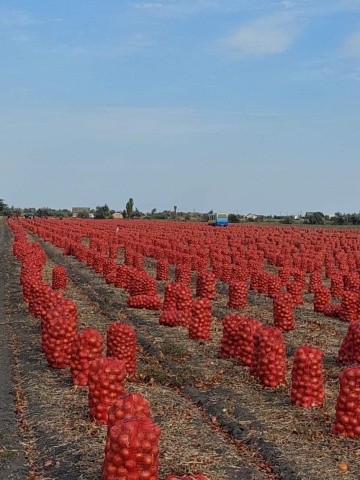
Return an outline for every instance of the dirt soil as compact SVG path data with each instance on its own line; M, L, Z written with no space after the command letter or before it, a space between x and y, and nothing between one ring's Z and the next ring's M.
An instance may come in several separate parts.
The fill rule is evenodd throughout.
M138 345L136 377L127 383L127 390L142 393L150 403L153 419L161 426L160 461L160 480L164 480L169 473L202 473L212 480L273 480L277 479L300 480L360 479L360 440L349 440L330 435L338 389L338 376L343 368L336 360L337 351L347 328L347 324L313 312L308 294L303 306L296 308L296 330L286 333L288 368L287 385L274 391L262 388L245 367L232 360L219 358L219 343L222 332L221 319L228 313L226 285L219 283L213 310L212 337L207 343L189 340L186 330L180 327L171 328L158 325L159 313L126 308L127 292L106 283L100 275L50 244L32 236L32 240L40 242L48 257L43 278L50 283L52 267L57 264L66 266L69 285L63 294L76 302L80 313L79 325L97 328L105 337L107 326L113 321L125 321L136 329ZM88 420L87 388L74 388L68 369L56 370L49 367L41 350L39 321L29 313L23 300L19 277L20 265L12 254L12 233L2 222L0 229L1 266L0 279L0 302L1 324L0 351L1 366L0 373L0 429L0 479L37 480L100 480L106 428ZM323 408L305 409L292 407L289 396L292 359L295 348L300 345L315 345L325 350L324 367L326 386L326 400ZM262 295L249 293L249 306L241 311L257 318L266 324L272 324L272 302ZM339 462L347 462L349 469L345 474L339 470ZM146 269L153 273L155 264L149 258ZM159 291L163 291L164 282L159 282Z

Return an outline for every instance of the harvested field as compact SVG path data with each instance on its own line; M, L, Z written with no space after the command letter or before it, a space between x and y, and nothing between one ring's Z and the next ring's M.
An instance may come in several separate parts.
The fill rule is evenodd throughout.
M64 256L62 250L29 233L29 239L40 243L48 257L42 273L45 281L51 285L51 272L55 265L64 265L68 274L68 285L63 295L77 303L79 313L79 327L93 327L105 336L108 325L115 321L124 321L136 329L138 345L137 357L138 367L136 375L127 382L127 390L141 393L149 401L154 421L161 427L160 456L160 480L165 480L167 474L203 473L212 480L260 479L323 480L342 478L345 474L338 469L341 461L350 465L345 477L354 480L360 477L360 445L358 440L350 440L331 434L339 388L338 377L344 367L336 359L340 343L348 327L347 323L313 312L311 294L304 295L304 304L296 308L296 329L285 333L287 357L287 384L274 390L263 388L250 374L248 368L229 358L220 358L219 353L223 317L231 311L227 307L227 285L217 281L217 296L213 303L213 316L210 341L189 341L187 330L181 327L164 327L159 324L159 312L127 308L126 303L128 293L105 282L104 278L72 256ZM74 388L68 369L53 369L49 367L41 349L41 329L39 320L30 314L22 297L22 289L19 282L20 264L11 253L12 233L3 223L1 239L3 255L1 276L5 308L3 320L4 332L1 346L4 365L12 365L13 396L4 400L12 438L5 441L0 456L6 476L0 478L36 480L88 480L101 477L106 428L88 420L87 387ZM312 345L323 349L326 396L324 407L307 409L292 406L289 394L293 353L299 345ZM270 326L273 322L271 300L264 295L249 291L248 306L240 311ZM153 259L147 258L146 270L153 275L155 266ZM2 382L9 382L10 371L4 368ZM163 294L165 282L158 282L158 291ZM123 251L119 251L118 262L122 261Z

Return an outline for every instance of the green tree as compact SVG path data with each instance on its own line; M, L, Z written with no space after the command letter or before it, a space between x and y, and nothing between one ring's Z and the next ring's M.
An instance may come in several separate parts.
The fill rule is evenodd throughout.
M294 216L289 215L284 217L283 217L281 221L282 224L293 224L294 222Z
M50 216L50 209L47 207L41 207L43 208L38 208L36 211L36 215L41 218Z
M308 219L308 223L311 224L321 224L319 225L325 224L325 217L323 213L321 212L314 212L313 214L309 215Z
M90 217L90 212L86 210L83 210L79 212L77 216L79 218L85 219L89 219Z
M6 211L7 210L7 206L3 199L0 199L0 214L4 214Z
M231 213L228 214L228 219L229 223L239 223L239 219L238 215Z
M126 218L131 219L133 215L134 207L134 202L133 198L129 198L128 202L126 204L126 214L127 212Z
M111 218L111 212L107 204L106 204L102 206L97 206L95 210L94 218L97 219L106 219Z

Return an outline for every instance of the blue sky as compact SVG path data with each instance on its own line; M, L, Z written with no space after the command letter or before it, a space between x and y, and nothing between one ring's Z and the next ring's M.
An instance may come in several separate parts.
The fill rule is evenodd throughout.
M0 5L0 164L0 196L8 205L61 208L107 205L121 211L130 195L142 211L170 209L175 205L183 211L225 211L242 213L289 214L318 210L326 212L359 212L360 146L360 0L299 0L295 1L251 0L106 0L3 1Z

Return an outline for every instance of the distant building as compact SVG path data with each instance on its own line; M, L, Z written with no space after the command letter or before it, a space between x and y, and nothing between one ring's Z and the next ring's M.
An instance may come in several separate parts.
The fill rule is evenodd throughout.
M259 217L256 214L250 213L246 215L245 216L244 218L246 219L250 219L255 220Z
M112 214L112 218L115 219L122 219L123 217L122 213L120 212L116 212Z
M80 214L85 214L89 216L90 216L90 208L86 207L73 207L72 210L72 216L73 218L77 218L78 217L82 215Z

